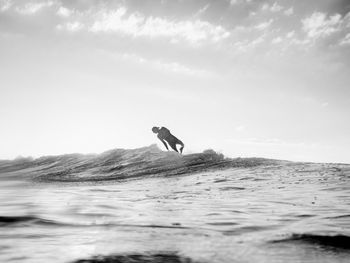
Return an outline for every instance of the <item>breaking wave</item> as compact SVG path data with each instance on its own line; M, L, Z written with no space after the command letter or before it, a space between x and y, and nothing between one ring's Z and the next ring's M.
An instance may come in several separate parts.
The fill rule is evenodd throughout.
M324 247L337 248L346 249L350 249L350 236L338 234L334 235L328 235L308 234L293 234L292 236L286 239L281 240L273 241L273 243L288 242L299 242L306 243L323 246Z
M39 181L80 182L118 180L136 178L147 176L166 176L179 175L198 172L203 172L209 170L223 169L233 167L248 167L273 164L278 161L260 158L238 158L234 159L226 158L223 155L212 150L207 150L201 153L181 155L175 152L166 152L162 151L155 145L136 149L115 149L99 154L71 154L56 156L51 156L41 157L36 159L24 158L11 161L0 161L0 175L7 176L26 178Z
M44 219L43 219L39 217L33 216L0 216L0 227L16 226L21 225L57 225L60 224L53 221Z
M76 263L131 263L195 263L190 258L182 257L173 253L159 253L157 254L132 254L122 255L100 256L96 256L92 258L88 259L81 259L73 262Z

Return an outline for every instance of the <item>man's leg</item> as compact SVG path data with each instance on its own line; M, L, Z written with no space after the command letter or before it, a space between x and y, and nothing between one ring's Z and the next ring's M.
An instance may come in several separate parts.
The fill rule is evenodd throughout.
M181 146L179 150L180 150L180 153L182 153L184 147L184 143L182 141L178 140L177 143L178 144L182 145Z
M169 143L168 141L168 143L172 149L176 151L177 153L178 151L176 147L176 142L173 142Z

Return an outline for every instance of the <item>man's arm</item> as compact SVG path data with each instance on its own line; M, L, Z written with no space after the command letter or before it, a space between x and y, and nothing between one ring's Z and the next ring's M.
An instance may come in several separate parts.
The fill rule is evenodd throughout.
M162 139L158 137L162 142L166 148L168 150L169 150L168 147L167 143Z

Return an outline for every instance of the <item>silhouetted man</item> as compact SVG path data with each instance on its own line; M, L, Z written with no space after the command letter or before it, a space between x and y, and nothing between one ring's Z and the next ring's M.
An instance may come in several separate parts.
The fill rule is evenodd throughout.
M183 142L170 133L170 132L167 128L163 127L159 128L160 127L153 127L152 130L154 133L158 134L157 136L162 142L168 151L169 149L167 143L169 144L171 148L175 150L177 152L179 152L176 147L177 144L181 145L180 149L179 149L181 154L182 153L184 146Z

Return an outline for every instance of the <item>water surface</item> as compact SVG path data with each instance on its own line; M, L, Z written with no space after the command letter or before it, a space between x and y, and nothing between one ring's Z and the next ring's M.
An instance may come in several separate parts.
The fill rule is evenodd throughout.
M184 156L161 152L153 146L132 150L117 150L98 155L85 156L73 155L32 160L0 161L0 262L72 262L97 258L102 262L129 262L133 258L134 262L321 262L349 262L350 220L350 166L337 164L322 164L300 163L259 159L226 159L213 152Z

